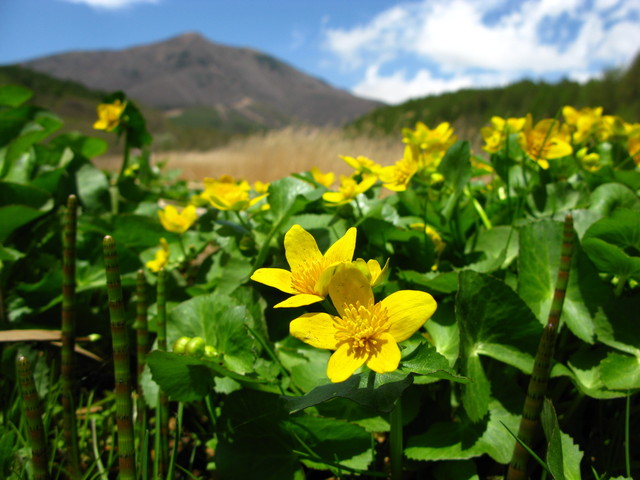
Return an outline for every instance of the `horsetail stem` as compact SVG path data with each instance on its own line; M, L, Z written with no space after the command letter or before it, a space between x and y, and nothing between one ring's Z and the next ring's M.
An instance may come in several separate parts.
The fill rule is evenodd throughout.
M17 360L18 374L21 394L23 402L27 428L32 451L33 472L35 480L44 480L49 478L48 467L48 459L43 422L42 421L42 410L39 404L39 400L33 376L31 365L28 359L22 355L19 355Z
M158 464L158 473L159 477L164 477L167 471L168 453L168 396L161 390L159 390L159 398L156 419L159 437L159 441L157 442L159 459ZM162 269L158 272L157 283L157 346L158 350L167 351L166 304L166 271Z
M74 400L74 358L76 319L76 246L77 218L77 198L73 195L69 195L64 219L62 268L63 272L61 328L62 345L61 352L61 374L63 418L63 427L66 450L65 454L67 467L70 478L78 478L80 474L76 422Z
M530 448L534 442L539 432L539 419L550 373L558 327L568 283L574 238L573 219L570 213L565 218L563 231L560 264L553 298L547 322L542 334L534 362L533 371L529 383L518 434L518 438ZM507 475L507 480L519 480L527 478L526 471L529 452L517 441Z
M138 395L137 402L138 412L137 419L140 424L144 424L145 403L142 390L141 379L144 368L149 347L148 332L147 310L146 285L144 272L141 268L137 273L136 282L136 321L135 325L136 333L137 363L137 391Z
M111 323L115 384L119 469L121 480L132 480L136 479L135 470L135 451L132 416L131 377L129 358L129 349L118 260L115 243L111 236L105 236L103 242L103 248L107 281L108 300Z

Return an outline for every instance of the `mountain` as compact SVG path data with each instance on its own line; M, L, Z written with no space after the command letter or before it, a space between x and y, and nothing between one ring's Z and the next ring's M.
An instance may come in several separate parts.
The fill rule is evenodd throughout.
M226 46L214 43L196 33L188 33L161 42L115 51L84 51L59 54L24 62L21 66L59 78L78 82L92 89L106 91L123 90L131 98L147 106L163 110L177 124L219 127L232 123L239 127L277 127L294 123L318 125L342 125L382 105L381 103L356 97L345 91L333 87L321 80L302 73L289 65L256 50Z

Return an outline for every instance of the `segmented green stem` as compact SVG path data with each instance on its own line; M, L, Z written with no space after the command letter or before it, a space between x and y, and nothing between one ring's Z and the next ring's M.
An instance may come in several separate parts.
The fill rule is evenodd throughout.
M136 321L135 325L136 333L137 363L137 391L138 395L137 402L137 409L138 413L137 418L139 423L143 424L144 420L145 404L141 384L141 379L144 368L149 347L149 342L147 312L146 285L144 272L141 268L137 273L136 292Z
M559 322L562 311L569 275L574 238L573 221L571 214L567 214L565 218L562 242L560 264L553 298L547 322L542 334L535 359L533 370L529 383L518 434L518 438L531 449L539 433L540 429L539 419L550 373ZM517 441L507 475L507 480L519 480L527 478L526 470L529 457L529 452Z
M30 363L26 357L19 355L17 361L19 383L23 402L27 428L32 451L33 471L35 480L44 480L49 478L48 467L48 459L44 428L42 420L42 413Z
M63 274L62 297L61 334L62 339L61 360L62 403L63 411L63 427L66 450L65 454L69 478L79 478L80 473L78 455L78 446L74 399L74 359L76 316L76 241L77 219L77 198L73 195L69 195L64 221L63 240L63 259L62 266Z
M115 382L116 407L118 440L119 471L121 480L135 480L135 455L134 436L132 420L131 373L130 369L129 346L125 317L118 259L116 249L115 242L112 237L106 236L103 241L103 247L107 282L107 286L111 324Z
M163 478L166 474L168 462L168 396L160 389L156 420L159 432L159 440L158 444L159 450L158 472L159 476ZM157 283L157 346L158 350L167 351L167 346L166 304L166 273L163 268L158 272Z

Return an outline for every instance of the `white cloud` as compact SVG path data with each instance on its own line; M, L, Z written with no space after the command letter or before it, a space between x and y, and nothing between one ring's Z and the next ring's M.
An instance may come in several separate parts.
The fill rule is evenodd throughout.
M640 6L637 0L601 0L591 3L586 0L521 0L517 5L499 0L481 2L474 0L422 0L418 2L399 4L380 13L367 24L348 29L333 29L326 25L326 48L339 60L341 68L361 71L363 78L353 89L356 94L395 103L416 96L474 86L491 86L493 82L506 82L525 77L542 78L546 75L585 79L598 74L601 66L620 66L629 62L640 48Z
M108 9L113 10L128 7L134 4L141 3L158 3L159 0L63 0L72 3L81 4L85 4L91 7L99 9Z

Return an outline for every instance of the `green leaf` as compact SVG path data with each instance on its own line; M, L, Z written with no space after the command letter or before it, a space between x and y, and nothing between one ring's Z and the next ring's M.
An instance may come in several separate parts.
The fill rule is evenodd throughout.
M437 170L444 176L446 183L452 187L454 193L449 196L442 213L446 219L450 219L455 211L455 207L466 185L471 177L470 150L470 145L468 141L458 141L451 147L447 151Z
M5 242L15 230L44 215L53 208L53 201L48 193L44 190L33 186L4 181L0 181L0 242Z
M522 367L524 355L530 355L532 363L542 329L529 308L511 289L498 279L469 270L459 273L459 287L456 299L456 316L460 325L461 343L461 373L465 376L471 378L471 382L463 387L463 403L470 418L474 421L479 421L487 414L490 398L490 386L480 359L480 353L489 356L499 354L497 359L517 367ZM509 349L510 355L504 355L505 349Z
M462 383L468 383L468 379L457 374L454 370L450 368L448 360L444 356L437 352L434 346L426 342L422 342L409 354L401 361L399 372L409 374L414 374L418 376L425 376L456 381Z
M147 362L150 368L153 379L170 398L177 401L186 402L195 401L201 399L210 392L214 385L213 374L204 361L191 357L156 350L147 355Z
M530 223L521 229L518 285L518 293L534 312L541 324L546 324L554 295L560 263L560 252L562 241L562 223L546 219L541 221ZM576 240L574 245L568 283L561 317L561 321L579 338L588 343L593 343L595 329L593 318L600 307L609 301L611 293L601 281L595 268Z
M600 376L605 387L612 390L630 390L640 388L640 359L635 356L630 356L612 352L602 361L601 365Z
M286 408L291 413L295 413L338 397L347 398L359 404L381 412L390 412L403 391L413 383L413 376L394 372L382 375L372 372L360 374L354 375L344 382L328 384L317 387L306 395L298 397L282 397Z
M244 374L252 371L256 355L259 350L259 343L248 333L247 326L255 326L254 320L252 316L244 305L239 305L233 296L214 293L207 295L202 295L183 302L171 310L167 327L167 340L171 345L181 336L193 337L198 336L203 337L207 345L211 345L218 351L225 366L234 372Z
M513 431L517 431L519 419L518 415L513 414L508 411L498 402L494 400L490 403L489 415L480 422L475 422L466 417L457 422L437 422L431 425L425 433L408 438L405 454L409 459L422 461L445 460L463 460L487 454L496 461L503 464L510 461L515 441L504 425Z
M555 410L550 400L545 398L541 415L541 421L547 442L547 447L546 462L551 473L555 480L581 480L580 464L583 454L578 447L573 441L570 436L560 430Z
M610 390L605 387L601 377L602 364L608 353L603 347L594 349L593 347L590 349L584 348L572 355L568 363L569 368L573 374L572 379L581 392L593 398L600 399L616 398L624 396L624 393Z
M603 216L609 216L619 208L624 208L638 211L640 208L640 200L634 191L622 184L618 183L609 183L598 186L591 194L591 204L589 209Z
M625 281L630 278L640 281L640 211L619 208L609 217L602 218L588 229L583 238L583 247L600 272L610 273L620 277Z
M79 198L85 208L89 210L104 212L110 210L109 182L105 174L92 164L87 162L79 168L76 174L76 179Z
M2 85L0 88L0 106L16 107L27 101L33 96L33 92L28 88L18 85Z
M483 258L479 261L467 266L469 268L478 272L487 273L497 270L499 268L503 269L509 266L518 255L518 231L510 226L498 226L488 230L484 229L480 230L477 236L470 240L467 244L465 253L478 252L482 252Z
M266 480L304 480L304 475L294 450L300 448L284 427L289 418L277 396L259 392L251 392L240 390L230 394L224 402L218 423L220 427L218 444L215 455L216 470L220 478L258 478Z

